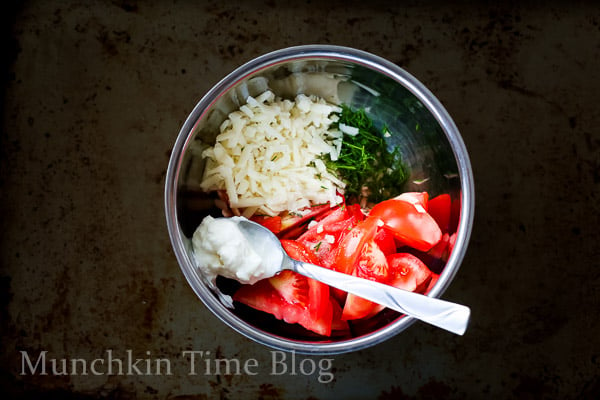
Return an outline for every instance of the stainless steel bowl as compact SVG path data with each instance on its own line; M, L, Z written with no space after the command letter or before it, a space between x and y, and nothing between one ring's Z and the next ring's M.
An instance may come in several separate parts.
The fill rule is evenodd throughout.
M222 79L197 104L185 122L174 145L166 175L165 202L167 224L174 251L182 271L195 293L216 316L236 331L271 348L307 354L335 354L353 351L377 344L396 335L413 323L414 319L386 310L368 322L355 327L351 337L318 338L286 329L284 325L227 307L222 300L222 293L211 289L194 265L191 250L191 235L205 215L219 216L220 211L215 205L213 195L200 192L199 185L204 166L200 153L202 149L213 144L220 124L229 113L245 103L246 96L259 94L268 87L278 96L292 98L298 93L315 94L329 100L367 109L376 123L385 123L392 134L388 145L400 147L403 160L411 172L404 191L428 191L431 197L443 193L450 193L460 204L460 217L454 249L444 265L439 266L440 277L430 296L439 297L455 277L467 248L474 215L474 183L468 154L457 128L440 102L416 79L400 67L373 54L350 48L325 45L306 45L278 50L249 61Z

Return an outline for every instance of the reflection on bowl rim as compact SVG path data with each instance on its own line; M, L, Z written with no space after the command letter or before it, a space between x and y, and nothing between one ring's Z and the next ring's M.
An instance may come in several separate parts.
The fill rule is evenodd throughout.
M446 289L456 273L465 254L474 216L474 185L470 161L463 141L455 124L443 106L426 87L406 71L394 64L382 58L367 52L351 48L331 45L304 45L277 50L258 57L240 66L215 85L197 104L186 120L179 133L172 151L165 179L165 208L168 231L177 260L188 282L196 294L217 317L237 332L257 342L277 350L293 351L305 354L339 354L358 350L375 345L395 335L416 321L413 317L403 317L373 332L359 337L329 342L314 342L286 339L256 328L234 314L220 302L198 276L193 261L186 251L184 243L186 239L181 231L177 214L177 185L184 153L193 138L192 134L196 124L221 95L248 77L268 67L285 62L319 58L354 63L386 75L403 86L416 96L434 117L444 132L452 148L458 167L461 188L461 213L455 246L437 283L428 296L439 297Z

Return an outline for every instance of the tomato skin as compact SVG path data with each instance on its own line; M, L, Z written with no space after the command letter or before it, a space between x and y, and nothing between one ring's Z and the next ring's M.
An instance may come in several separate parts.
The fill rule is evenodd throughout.
M379 203L373 207L368 216L382 219L385 227L391 231L399 240L409 246L422 251L427 251L433 247L442 238L442 233L437 223L427 212L421 205L416 205L404 200L391 199Z
M428 212L437 223L443 233L448 233L450 228L451 212L452 202L451 198L449 194L442 194L430 199L428 207Z

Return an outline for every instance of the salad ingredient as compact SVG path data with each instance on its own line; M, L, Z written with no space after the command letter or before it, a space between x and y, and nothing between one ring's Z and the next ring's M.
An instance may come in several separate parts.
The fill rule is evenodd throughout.
M428 212L436 221L442 232L443 233L448 233L450 228L451 211L452 203L451 198L449 194L442 194L433 198L429 201L429 205Z
M344 236L340 242L337 250L333 267L336 271L352 274L356 262L366 244L374 239L379 221L377 218L369 217L358 223Z
M431 273L431 278L427 287L424 293L426 294L430 292L438 281L440 275L435 273Z
M442 239L442 233L436 221L433 219L422 205L399 199L389 199L381 202L375 205L370 212L369 216L381 219L385 227L391 231L397 239L409 246L421 251L428 251Z
M193 252L196 265L212 284L215 283L217 275L237 280L242 283L253 284L260 280L275 275L281 268L282 256L274 257L266 257L261 254L260 249L257 249L250 244L237 226L238 221L244 219L243 217L222 218L214 218L207 215L194 233L192 239Z
M381 283L385 283L389 280L390 270L385 255L379 247L373 240L366 243L357 261L352 274L365 279L376 281ZM351 293L347 293L342 314L342 319L349 320L364 318L375 314L374 309L381 309L378 304L365 299Z
M427 192L405 192L394 198L396 200L401 200L406 201L414 205L417 209L422 210L428 211L429 205L429 196Z
M279 215L275 216L264 216L256 215L250 218L250 219L262 225L268 229L275 234L281 233L282 225L282 219Z
M389 230L385 229L379 229L375 236L374 241L378 246L383 253L383 254L387 256L391 254L396 252L396 242L393 235Z
M334 317L334 311L332 302L329 295L329 286L289 270L285 270L270 278L260 281L253 285L244 285L234 293L233 299L256 309L272 314L275 318L284 320L289 323L297 323L309 330L326 336L330 336ZM301 261L312 263L316 262L316 256L308 249L298 242L282 240L282 246L289 255Z
M408 253L395 253L395 254L388 256L387 259L391 275L390 284L395 287L410 291L423 292L432 276L432 272L428 268L419 258L412 254Z
M368 188L368 201L377 202L397 195L406 179L408 174L400 159L400 154L397 148L390 152L384 139L389 133L386 127L380 130L374 126L373 122L367 115L364 109L354 110L342 104L339 119L333 126L337 126L339 130L345 133L341 150L337 159L331 158L327 164L328 168L338 172L346 184L345 191L346 197L359 199L364 196L364 187Z
M267 91L254 98L249 96L246 104L230 114L222 124L214 146L205 150L201 155L208 160L200 187L205 191L225 189L231 209L248 208L259 213L274 216L285 211L297 211L315 204L329 203L333 205L342 201L337 192L343 190L345 183L329 171L321 159L324 154L332 160L337 160L342 142L342 131L328 128L337 121L337 114L342 109L314 96L297 95L294 101L277 98L272 92Z
M333 268L337 249L340 241L358 222L364 219L364 215L357 204L350 206L339 206L333 209L328 213L320 218L315 219L308 228L297 240L313 250L317 256L319 263L317 264L328 268Z
M291 213L287 212L282 214L282 231L277 235L281 238L289 238L296 239L301 233L305 231L308 223L312 220L328 213L333 208L327 203L325 204L314 205L304 210L300 213Z
M428 233L432 224L439 230L435 221L426 211L430 206L427 193L404 193L394 200L387 200L375 205L367 217L358 204L350 205L343 204L332 207L324 205L309 218L300 217L302 223L289 225L298 234L292 239L282 237L286 230L279 230L280 241L285 251L293 258L370 280L394 286L406 290L426 293L434 286L437 276L415 255L398 250L415 242L418 246L423 237L429 241ZM321 335L328 336L334 331L349 330L348 322L371 318L385 307L358 296L345 292L291 271L284 270L269 278L258 281L252 285L244 284L233 294L233 300L269 314L288 323L299 324L305 328ZM408 225L413 231L413 242L404 238L398 241L398 236L390 227L394 227L394 218L404 218L413 221ZM432 247L427 254L415 248L418 253L431 256L438 247L446 255L450 244L450 235L446 233ZM280 221L272 217L254 217L266 226L283 226L283 221L292 216L283 216ZM407 215L396 214L397 206L402 211L411 210ZM420 217L421 213L430 219ZM417 225L424 224L424 228Z
M389 278L385 283L404 290L423 293L431 288L435 282L429 286L431 280L434 275L418 257L408 253L396 253L387 257L387 262L389 269ZM347 317L354 316L354 312L360 318L367 318L373 316L385 308L384 306L375 303L371 303L364 299L353 300L357 305L350 304L356 307L348 312Z

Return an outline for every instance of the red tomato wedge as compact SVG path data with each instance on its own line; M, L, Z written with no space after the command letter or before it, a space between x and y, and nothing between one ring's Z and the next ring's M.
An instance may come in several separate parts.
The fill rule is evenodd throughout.
M315 318L311 316L306 307L291 303L284 300L270 283L266 280L262 280L252 285L243 285L233 296L234 300L247 305L255 309L271 314L276 318L291 324L297 323L309 330L322 335L329 336L331 332L332 315L327 315L324 312L320 318Z
M373 240L377 231L379 221L377 218L369 217L360 222L345 235L340 242L335 258L335 261L333 267L335 270L349 274L353 272L356 261L366 243Z
M269 313L277 318L289 323L298 323L307 329L322 335L329 336L331 332L333 309L329 294L329 286L291 271L285 270L271 278L259 281L253 285L244 285L234 293L233 299L261 311ZM291 257L305 262L316 263L317 259L312 252L299 242L288 240L281 240L284 249Z
M432 275L428 285L424 292L424 294L426 294L430 292L433 288L437 282L439 278L439 274L432 273Z
M330 297L331 306L332 304L333 314L331 330L333 332L338 332L340 333L349 331L349 326L348 322L342 319L342 309L338 302L334 299Z
M457 231L460 220L461 206L462 202L460 197L453 199L451 207L451 215L449 225L449 233L453 233Z
M390 283L392 286L406 290L411 291L423 292L432 276L431 270L417 257L409 253L397 253L387 257L388 263L392 277Z
M327 268L332 268L335 261L335 251L342 237L350 231L364 216L359 208L353 206L347 207L340 206L336 208L331 212L322 218L316 219L314 223L309 224L310 228L297 239L301 243L312 250L316 255L318 259L318 264Z
M356 263L353 275L366 279L384 283L388 281L390 272L385 255L374 241L371 241L366 243ZM342 313L342 320L351 320L363 318L373 314L374 310L380 306L370 301L348 292Z
M456 240L457 233L455 232L452 234L444 233L441 240L431 249L426 253L429 255L440 260L444 261L448 261L449 258L455 244Z
M306 230L306 226L310 220L314 219L320 215L331 211L331 208L329 204L323 204L321 205L316 205L310 208L307 212L302 215L290 214L286 214L281 217L281 229L277 236L286 239L296 239L300 234Z
M441 231L436 221L430 216L422 205L396 199L391 199L379 203L373 207L368 216L378 218L383 221L385 227L391 231L395 237L407 245L421 251L427 251L433 247L442 237Z
M396 253L387 257L390 277L387 284L404 290L423 293L425 290L429 290L429 283L434 275L422 261L417 257L408 253ZM386 307L375 303L368 314L363 317L369 318L375 315Z
M426 253L435 258L443 261L447 261L449 256L449 246L450 236L448 233L444 233L441 240Z
M442 194L433 198L429 201L428 212L437 223L443 233L447 233L450 227L451 211L452 202L449 194Z
M313 279L302 276L296 273L292 273L297 277L301 277L308 282L308 294L309 302L307 306L310 316L316 320L324 318L329 318L330 323L333 313L329 299L329 286ZM297 260L314 264L318 264L318 260L315 254L298 241L281 240L281 244L288 255ZM276 276L270 279L276 279ZM329 325L329 330L331 329Z
M392 254L396 252L396 243L393 235L389 230L385 229L379 229L376 234L374 240L377 245L386 256Z
M429 204L429 194L426 192L405 192L394 198L396 200L403 200L415 205L419 204L426 210L428 210Z

